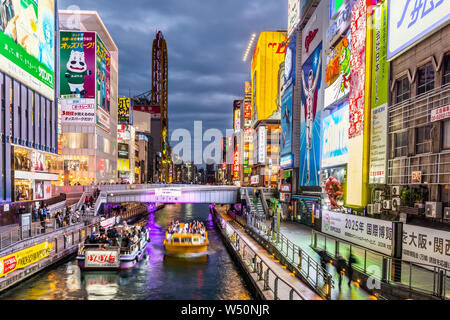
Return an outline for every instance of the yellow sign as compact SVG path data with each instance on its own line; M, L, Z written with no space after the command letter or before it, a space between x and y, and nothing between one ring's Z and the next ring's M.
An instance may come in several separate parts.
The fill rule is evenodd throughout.
M118 159L117 164L117 170L120 171L130 171L130 166L129 159Z
M270 117L278 109L276 102L278 95L278 78L280 65L285 59L286 44L287 40L286 33L282 32L265 32L260 34L254 53L252 63L252 99L253 113L256 120L264 120Z
M0 277L5 275L16 270L26 267L44 258L49 256L49 254L53 249L53 244L49 244L48 242L45 242L34 246L0 258Z

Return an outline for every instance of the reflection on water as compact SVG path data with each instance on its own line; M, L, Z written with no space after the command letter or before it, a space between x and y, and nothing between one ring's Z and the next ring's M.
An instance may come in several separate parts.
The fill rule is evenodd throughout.
M221 299L225 300L240 299L244 300L252 298L235 265L225 248L219 235L214 228L208 205L188 204L169 205L155 213L150 213L147 219L141 222L150 230L151 241L148 245L144 258L134 269L114 272L81 272L77 265L75 259L55 267L28 280L0 296L2 300L139 300L214 300ZM203 221L208 230L208 236L210 243L207 253L197 257L188 258L166 255L163 247L164 233L172 220L188 221L197 220Z

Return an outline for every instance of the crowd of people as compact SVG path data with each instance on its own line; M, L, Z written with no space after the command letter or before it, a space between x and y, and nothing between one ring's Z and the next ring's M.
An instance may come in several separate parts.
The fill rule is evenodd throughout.
M205 235L206 229L203 223L195 220L189 223L182 224L181 225L179 221L172 222L168 229L168 233L169 235L176 234L200 234L203 238Z
M86 239L85 244L103 244L109 246L125 248L129 248L135 244L139 242L139 240L142 236L142 233L145 232L144 228L140 226L133 226L131 227L127 226L125 220L121 226L111 228L106 231L104 228L100 228L99 234L92 235Z

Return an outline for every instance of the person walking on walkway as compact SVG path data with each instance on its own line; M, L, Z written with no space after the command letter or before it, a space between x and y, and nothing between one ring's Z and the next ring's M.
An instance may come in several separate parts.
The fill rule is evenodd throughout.
M342 273L345 269L345 260L343 258L339 257L338 258L336 262L336 270L338 273L339 284L339 288L341 288L342 282Z
M348 276L349 280L348 282L348 286L351 286L351 284L353 273L353 264L357 262L356 259L353 254L350 253L348 264Z

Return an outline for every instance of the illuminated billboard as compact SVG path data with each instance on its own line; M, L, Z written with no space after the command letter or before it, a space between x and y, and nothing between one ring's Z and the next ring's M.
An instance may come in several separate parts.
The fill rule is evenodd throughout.
M117 162L117 170L120 171L130 171L130 164L129 159L118 159Z
M95 99L61 99L61 120L63 124L94 124L96 120L96 116Z
M450 1L446 0L415 1L407 0L389 0L388 27L388 38L387 59L390 60L417 43L448 22L450 18Z
M322 86L322 43L320 43L307 60L302 67L301 113L300 156L300 173L299 180L300 186L319 186L320 155L321 133L321 110L319 101L320 95L319 93Z
M96 66L95 62L96 52L95 44L96 34L93 32L60 32L60 95L62 99L75 96L84 99L95 99L95 70Z
M350 64L351 55L350 48L351 48L350 30L337 45L331 50L327 57L325 78L326 86L324 98L324 108L330 107L334 103L344 98L349 94L350 90L351 71Z
M97 125L108 132L109 132L109 124L110 102L110 79L111 57L109 52L99 37L97 35L96 44L96 97L98 114L97 115Z
M294 31L300 21L300 13L301 15L300 8L300 0L288 0L288 37L290 37Z
M9 0L0 2L0 70L6 73L47 98L54 101L55 76L55 0Z
M269 32L265 31L260 34L254 53L252 61L252 95L253 117L253 121L265 120L272 116L274 112L278 109L276 102L278 95L278 80L279 66L285 59L286 39L286 34L282 32Z
M373 26L372 75L371 125L369 179L369 184L386 184L387 157L388 127L388 111L389 77L389 64L387 61L387 38L388 2L384 1L380 6L376 7L373 13Z
M281 118L281 156L292 153L292 130L293 94L293 88L291 85L284 93L282 97Z
M295 80L296 80L295 76L296 70L296 58L297 38L297 34L294 34L290 40L286 49L285 60L285 69L284 78L285 86L295 85Z
M123 97L119 97L118 106L118 123L121 124L130 124L130 114L131 116L130 109L131 99L129 98Z
M347 163L348 151L348 129L349 109L348 102L344 102L338 109L328 116L323 119L322 127L323 133L323 137L321 159L321 167L324 168L339 166Z

